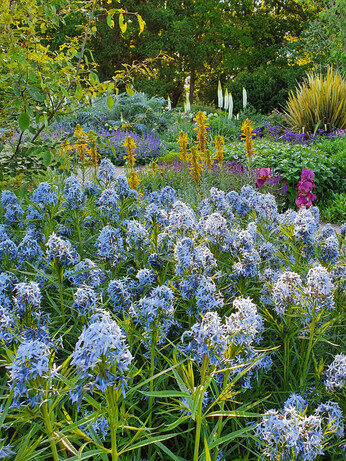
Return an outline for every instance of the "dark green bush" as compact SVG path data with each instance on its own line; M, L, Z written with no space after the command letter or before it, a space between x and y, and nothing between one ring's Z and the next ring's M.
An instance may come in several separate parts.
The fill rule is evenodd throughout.
M258 111L265 114L272 112L275 108L279 108L285 104L289 91L295 89L297 81L301 80L305 73L304 68L294 66L281 68L272 66L268 68L264 67L259 68L252 72L242 72L237 75L233 81L227 83L228 91L232 93L234 104L234 113L242 111L243 97L243 87L246 87L248 102Z

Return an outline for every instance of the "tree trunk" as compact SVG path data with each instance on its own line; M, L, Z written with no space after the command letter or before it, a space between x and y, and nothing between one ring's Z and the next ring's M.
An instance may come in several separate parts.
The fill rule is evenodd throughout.
M190 80L190 90L189 94L190 104L192 105L194 101L194 97L195 81L196 76L195 73L195 69L193 68L191 69Z

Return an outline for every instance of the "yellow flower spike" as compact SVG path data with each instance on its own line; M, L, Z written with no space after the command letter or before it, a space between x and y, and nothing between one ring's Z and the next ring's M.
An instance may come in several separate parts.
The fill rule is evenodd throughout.
M132 170L136 160L136 158L134 154L134 150L135 150L137 146L135 142L131 136L127 136L124 143L124 147L125 147L127 152L127 156L122 157L126 160L127 158L128 167Z
M253 140L253 136L255 136L254 130L253 129L251 120L247 119L243 122L241 129L242 129L242 135L241 140L245 140L246 154L246 155L250 160L253 155L257 154L258 153L253 150L254 141Z
M185 132L184 131L180 131L177 140L182 159L185 165L188 161L188 153L187 148L189 143L189 139Z
M152 161L150 165L151 167L152 173L153 171L154 176L156 176L156 172L157 172L158 165L157 161Z
M198 111L195 117L195 119L197 124L197 128L194 129L197 130L198 149L204 156L206 149L208 143L206 134L207 132L206 128L210 125L206 122L207 118L206 114L202 111Z
M212 161L213 161L212 157L211 152L208 148L205 153L205 160L209 173L211 173Z
M191 147L191 153L189 158L190 164L191 162L190 168L190 172L196 183L196 185L198 185L201 177L201 173L203 170L203 164L201 160L202 160L200 153L197 149L197 147Z
M92 165L96 168L97 166L98 161L98 157L100 157L100 155L97 151L97 147L96 143L95 134L93 131L89 131L87 139L88 139L88 145L89 143L88 149L88 153L90 157Z
M220 135L219 135L215 137L214 143L216 151L216 159L218 162L220 169L222 169L222 166L224 158L224 140L222 136Z
M138 177L136 172L132 171L130 171L128 175L128 182L129 186L131 189L138 190L139 184L140 184L140 180Z
M73 136L77 139L75 143L73 144L72 149L76 151L78 155L81 162L84 163L86 162L86 155L88 148L88 144L86 140L86 134L81 126L82 125L77 124L75 128Z

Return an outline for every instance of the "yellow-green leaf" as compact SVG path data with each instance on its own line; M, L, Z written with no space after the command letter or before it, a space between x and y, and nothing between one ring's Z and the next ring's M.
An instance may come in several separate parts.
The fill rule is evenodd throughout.
M110 94L107 98L107 101L106 101L108 109L111 110L112 106L113 108L114 102L113 98Z
M127 24L128 23L124 22L124 18L123 14L119 14L119 26L121 30L122 33L125 33L127 28Z
M139 34L141 34L143 31L146 24L142 17L138 14L137 13L137 18L140 30Z

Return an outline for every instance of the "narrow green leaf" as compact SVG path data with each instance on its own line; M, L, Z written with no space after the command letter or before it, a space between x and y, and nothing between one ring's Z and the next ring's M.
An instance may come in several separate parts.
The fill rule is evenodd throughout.
M147 396L159 397L163 398L164 397L186 398L191 398L191 394L185 393L178 391L151 391L153 392L145 391L138 391L141 393Z
M107 24L110 28L114 28L114 21L111 15L108 15L107 18Z
M132 445L129 447L124 449L119 452L119 455L126 452L132 451L138 448L144 447L145 446L163 441L179 435L178 433L173 433L173 434L151 437L147 439Z
M157 442L156 445L169 456L174 461L186 461L185 459L180 457L176 455L162 443L161 442Z
M206 461L212 461L209 448L208 445L207 439L205 437L204 439L205 451L206 457Z

